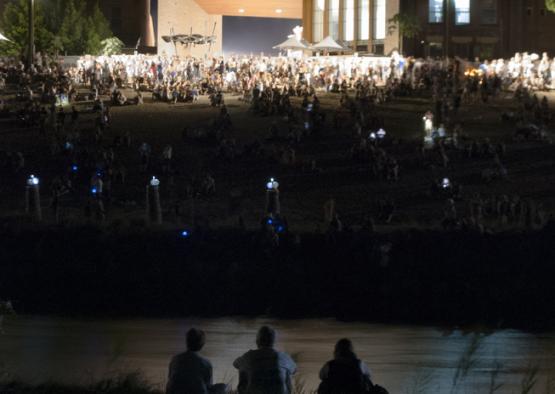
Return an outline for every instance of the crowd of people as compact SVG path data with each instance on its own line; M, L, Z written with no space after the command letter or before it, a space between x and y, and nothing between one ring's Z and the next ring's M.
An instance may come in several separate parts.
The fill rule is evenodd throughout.
M129 169L120 152L134 148L130 131L111 130L111 105L144 104L143 92L151 92L152 101L180 102L196 102L200 96L207 95L211 105L220 108L208 129L183 129L183 138L205 139L216 145L218 158L231 162L242 157L269 158L305 172L322 173L315 158L299 161L298 149L308 141L321 139L325 129L349 130L352 137L350 156L354 170L367 170L374 179L397 183L401 181L403 164L397 153L403 141L389 134L379 106L396 97L424 95L431 98L430 109L423 117L423 143L420 148L421 165L451 171L454 157L489 159L492 163L482 170L482 180L487 183L499 179L506 180L509 176L504 160L505 144L470 139L465 135L460 114L461 106L480 100L486 103L504 91L512 91L520 109L504 113L501 120L516 123L515 140L548 140L546 127L552 119L547 97L539 99L536 91L552 87L555 62L545 55L517 54L508 61L503 60L467 62L461 59L407 59L395 53L388 59L350 56L303 58L240 56L201 59L143 55L84 56L74 64L68 65L38 56L36 64L27 69L15 59L1 59L0 64L0 87L16 86L16 97L9 101L3 95L0 111L5 116L15 116L21 126L39 129L40 135L48 138L51 155L59 160L63 169L51 180L51 205L57 219L61 196L74 192L76 183L87 179L88 197L85 214L104 219L114 184L124 183ZM286 120L285 126L272 122L265 142L258 139L241 147L236 143L233 123L225 101L225 94L239 94L255 116L279 116ZM191 180L189 195L209 195L215 193L217 182L209 170ZM11 173L21 173L26 167L25 152L3 151L0 160L1 166ZM166 145L155 163L173 184L175 147ZM84 111L95 115L93 144L80 127L81 111L78 104L92 103L92 107ZM139 141L140 173L146 173L153 165L154 154L149 141ZM432 186L432 193L457 201L461 196L459 183L446 188L438 181ZM322 107L319 97L326 93L339 95L339 105L330 111ZM303 98L300 107L292 104L291 97ZM394 215L388 208L386 216L388 224ZM389 197L387 207L396 205ZM470 215L477 221L483 216ZM128 99L129 90L136 97Z
M293 376L297 371L297 364L287 353L275 350L276 331L268 326L262 326L258 331L256 339L257 349L248 351L233 362L233 366L239 371L239 381L237 389L238 394L293 394ZM224 394L229 392L230 388L225 384L213 384L213 369L210 361L199 354L205 344L206 336L202 330L191 328L186 334L187 351L177 355L171 360L166 389L166 394ZM365 363L357 358L352 342L346 338L338 340L335 346L333 359L325 363L320 372L321 383L318 388L318 394L387 394L387 390L372 382L369 369Z

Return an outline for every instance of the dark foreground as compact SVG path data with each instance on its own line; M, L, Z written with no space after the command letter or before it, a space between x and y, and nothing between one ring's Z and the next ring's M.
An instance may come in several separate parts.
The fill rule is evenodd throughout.
M552 312L555 301L552 282L555 272L554 224L550 223L542 230L518 233L482 234L476 232L406 231L388 234L377 234L365 229L335 234L281 234L278 247L264 233L233 228L214 230L203 228L192 229L190 238L184 238L175 230L154 230L146 228L48 227L5 226L0 235L0 299L11 299L17 312L28 314L57 314L77 316L138 316L142 317L256 315L268 314L279 317L334 317L339 319L389 322L473 324L480 323L496 327L546 328L555 326L555 317Z

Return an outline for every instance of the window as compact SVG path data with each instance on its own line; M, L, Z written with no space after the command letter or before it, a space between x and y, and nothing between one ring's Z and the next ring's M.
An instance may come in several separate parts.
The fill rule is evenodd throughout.
M374 0L374 31L373 38L377 40L381 40L385 39L386 35L386 0Z
M324 24L324 18L325 0L315 0L313 4L314 4L313 15L314 20L313 21L313 42L320 42L324 38L323 36L324 28L323 30Z
M470 0L455 0L455 23L458 25L470 24Z
M359 0L359 15L358 13L359 21L359 25L358 40L368 40L370 37L370 0Z
M443 23L444 1L445 0L429 0L429 23Z
M339 39L339 6L340 0L329 0L329 35L336 40Z
M497 0L482 0L481 19L481 24L497 24Z
M355 15L355 8L354 0L343 0L344 7L343 12L343 22L344 20L343 27L344 25L343 32L343 39L346 41L354 41Z

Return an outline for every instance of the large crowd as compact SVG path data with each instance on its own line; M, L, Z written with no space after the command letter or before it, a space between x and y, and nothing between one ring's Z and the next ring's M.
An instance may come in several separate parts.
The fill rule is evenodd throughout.
M243 156L271 157L285 164L297 165L297 150L300 142L310 137L317 138L326 127L351 129L353 140L350 155L354 168L368 168L374 178L399 183L401 167L394 148L400 141L387 134L385 123L376 105L387 102L394 97L427 94L431 96L430 110L424 116L424 140L420 157L423 164L449 171L453 157L487 157L492 162L482 173L482 180L507 179L509 175L503 160L504 145L470 139L465 136L459 111L460 107L470 102L486 102L510 90L519 104L519 111L503 113L504 119L518 125L514 138L548 140L545 126L552 120L547 98L539 99L536 93L555 86L555 62L546 55L517 54L509 60L478 61L470 62L460 59L423 59L405 58L395 53L390 57L316 57L300 59L283 57L241 56L202 59L144 55L83 56L74 64L65 64L40 56L29 70L16 59L0 59L0 89L16 86L15 100L2 96L0 111L4 116L15 116L23 126L37 128L40 134L48 138L51 155L61 161L63 169L51 182L51 206L57 218L60 197L74 191L77 171L91 173L88 187L95 191L85 210L88 217L105 218L105 204L111 200L113 184L124 183L128 169L117 153L121 149L130 149L133 143L131 133L110 132L111 144L106 144L106 134L111 122L111 106L144 104L143 92L151 92L153 100L175 103L179 101L194 102L202 95L208 96L212 105L220 108L209 129L183 129L183 138L208 138L216 144L218 157L228 160ZM284 115L288 126L284 129L272 123L266 140L272 143L270 150L259 140L241 147L237 146L233 134L233 122L225 104L225 94L238 94L256 116ZM95 117L94 136L95 146L88 146L79 127L80 112L75 105L93 102L91 110ZM446 178L434 180L429 194L455 200L461 199L461 185ZM193 179L188 189L193 194L211 195L216 189L216 181L209 171ZM2 167L12 172L22 172L26 166L24 152L3 151L0 160ZM141 163L139 171L146 173L155 158L148 141L139 141L137 148ZM445 214L449 226L472 223L479 227L484 216L471 214L470 220L458 219L451 202ZM168 144L160 154L159 160L164 174L173 175L173 147ZM378 215L389 223L394 215L395 204L389 199L376 202L380 208ZM340 94L339 106L331 111L322 108L319 98L324 93ZM322 172L315 159L301 166L303 171ZM336 213L330 215L332 229L343 228ZM302 97L301 108L291 105L290 97ZM519 196L501 196L503 200L520 201ZM534 224L541 219L534 217L523 221Z

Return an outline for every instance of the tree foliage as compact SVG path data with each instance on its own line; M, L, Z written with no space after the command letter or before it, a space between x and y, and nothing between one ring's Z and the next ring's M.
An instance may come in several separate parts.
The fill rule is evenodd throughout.
M103 48L102 41L113 37L108 21L101 11L98 2L79 0L43 0L35 3L35 41L36 50L41 52L72 55L91 54L100 54ZM14 42L3 44L0 48L0 54L14 55L22 54L27 46L28 18L28 0L13 0L8 3L2 16L2 27L6 36Z
M390 35L397 31L399 36L399 41L400 45L399 50L402 54L403 50L403 38L412 38L417 36L421 32L422 28L421 22L417 15L402 13L398 13L388 20L388 31Z
M393 34L398 29L400 36L407 38L412 38L418 35L422 31L422 26L419 18L415 15L402 13L398 13L388 20L389 26L388 25L389 34Z
M554 12L555 12L555 0L546 0L546 8L551 11Z
M28 0L17 0L7 3L1 18L1 27L4 35L12 41L10 42L0 42L0 54L15 56L23 54L26 51L28 43ZM52 40L52 34L47 28L45 22L43 5L37 3L35 6L35 47L37 51L45 51L49 47Z

